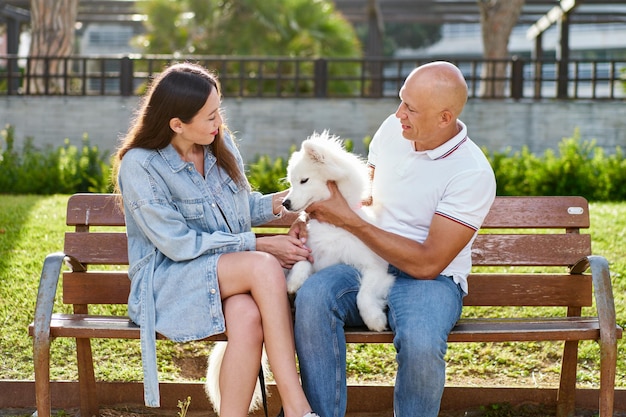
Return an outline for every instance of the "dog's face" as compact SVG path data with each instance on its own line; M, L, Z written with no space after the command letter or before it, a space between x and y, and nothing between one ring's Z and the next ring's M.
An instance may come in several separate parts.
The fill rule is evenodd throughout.
M291 186L291 188L284 200L283 204L288 211L298 212L304 210L311 204L315 202L324 200L330 197L330 193L327 183L331 179L328 170L328 159L321 148L308 139L303 142L302 147L299 151L294 152L290 158L287 169L287 178Z
M283 205L286 209L295 212L303 211L312 203L328 199L331 195L327 183L332 180L337 184L339 191L351 206L356 206L367 192L368 177L366 165L360 158L344 149L343 145L338 137L329 135L328 130L320 134L315 133L303 142L300 150L291 155L287 168L287 178L290 183L291 188L284 200Z

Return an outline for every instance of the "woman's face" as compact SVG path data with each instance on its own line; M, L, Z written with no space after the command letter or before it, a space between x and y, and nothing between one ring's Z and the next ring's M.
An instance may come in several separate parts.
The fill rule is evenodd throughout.
M176 131L175 140L187 142L188 145L196 144L201 145L208 145L212 143L219 131L219 127L224 123L220 114L220 107L221 101L216 89L213 89L208 98L205 104L192 119L189 123L181 122L179 131Z

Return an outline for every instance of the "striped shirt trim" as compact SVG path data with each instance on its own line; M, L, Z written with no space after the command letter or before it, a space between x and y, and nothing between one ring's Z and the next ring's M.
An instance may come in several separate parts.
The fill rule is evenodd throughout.
M453 217L447 214L437 211L434 213L436 214L443 217L453 221L457 223L467 227L475 231L478 231L478 228L471 224L463 221L455 217Z
M452 148L442 155L434 159L437 160L444 159L450 155L460 147L463 143L467 141L468 137L466 135L461 141Z

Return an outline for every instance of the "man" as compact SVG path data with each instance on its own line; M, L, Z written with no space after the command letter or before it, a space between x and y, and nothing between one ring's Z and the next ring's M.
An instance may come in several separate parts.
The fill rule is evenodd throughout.
M467 293L467 279L471 266L471 245L495 197L495 180L493 171L481 150L467 137L467 128L458 118L467 100L467 85L459 69L448 62L434 62L415 68L407 78L399 94L401 102L396 112L384 121L372 140L368 160L372 176L372 205L377 214L376 225L367 223L352 211L333 184L329 184L332 194L330 199L313 205L309 209L310 216L343 228L354 234L389 263L389 271L397 277L388 297L388 321L394 337L398 366L394 395L394 408L396 417L437 416L445 381L445 357L448 335L460 316L463 296ZM345 416L347 402L345 336L342 327L363 324L356 303L360 274L348 265L337 265L325 269L310 277L297 293L295 330L296 344L304 390L313 408L323 417Z

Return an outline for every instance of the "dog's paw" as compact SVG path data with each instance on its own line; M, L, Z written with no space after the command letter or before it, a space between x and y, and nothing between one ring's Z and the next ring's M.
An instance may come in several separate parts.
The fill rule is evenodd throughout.
M357 296L357 304L361 318L369 329L375 331L384 331L387 327L387 316L385 311L386 307L386 299L379 298L367 291L364 291L362 287Z
M387 327L387 317L385 312L381 310L375 311L361 311L360 309L360 314L364 322L369 329L373 331L384 331Z
M294 294L303 284L306 280L313 272L313 267L311 263L307 261L300 261L295 264L289 272L287 276L287 289L290 294Z

